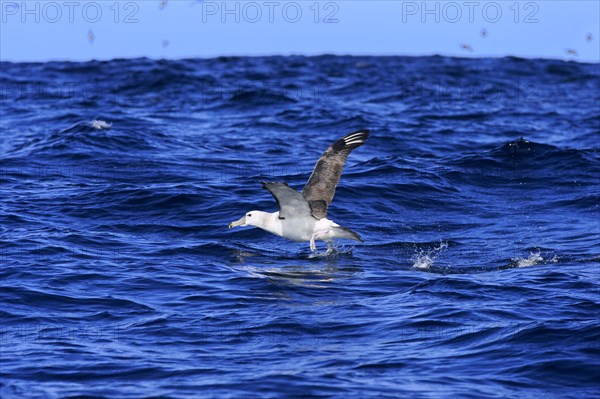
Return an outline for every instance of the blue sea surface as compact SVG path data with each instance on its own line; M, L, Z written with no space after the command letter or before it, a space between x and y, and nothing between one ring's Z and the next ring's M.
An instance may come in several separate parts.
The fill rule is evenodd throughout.
M600 66L552 60L409 57L290 56L175 60L125 59L92 62L0 63L0 155L1 219L0 394L2 398L379 398L600 398ZM226 228L249 210L277 211L276 203L259 181L284 181L301 191L321 153L334 141L358 128L372 131L366 144L351 152L328 217L360 234L365 242L340 241L332 255L321 241L313 255L307 243L294 243L255 228Z

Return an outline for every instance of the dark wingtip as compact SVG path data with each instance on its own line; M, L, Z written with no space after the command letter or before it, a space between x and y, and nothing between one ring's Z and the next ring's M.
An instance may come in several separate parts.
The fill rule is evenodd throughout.
M358 130L354 132L350 133L350 135L360 133L362 133L368 136L370 134L370 130L368 129L361 129L359 130Z
M365 139L368 138L369 134L370 134L370 130L366 129L361 129L350 133L345 136L344 137L344 138L355 135L360 135L365 137Z
M334 143L333 148L336 151L341 151L345 149L349 149L351 150L358 147L364 143L368 139L370 131L366 129L361 129L348 134L340 139Z

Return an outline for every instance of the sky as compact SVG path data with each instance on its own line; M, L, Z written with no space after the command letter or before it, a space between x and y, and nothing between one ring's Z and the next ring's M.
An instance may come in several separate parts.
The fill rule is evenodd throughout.
M67 0L47 1L0 0L0 61L86 60L140 57L179 59L231 55L347 54L362 55L440 55L471 57L500 57L510 55L519 57L564 59L585 62L600 62L600 0L568 1L553 0L535 1L500 0L494 1L450 1L348 0L326 1L307 0L287 1L272 0L246 1L153 0L123 1L110 0L82 1Z

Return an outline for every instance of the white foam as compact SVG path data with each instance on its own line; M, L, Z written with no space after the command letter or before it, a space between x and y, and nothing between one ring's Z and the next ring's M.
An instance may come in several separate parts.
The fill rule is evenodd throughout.
M541 255L539 251L535 252L530 252L529 256L526 258L514 258L513 261L515 261L517 267L526 267L533 266L539 264L544 261L544 259Z
M102 120L91 120L93 121L89 122L89 126L98 130L102 130L109 129L112 127L112 123L107 122Z

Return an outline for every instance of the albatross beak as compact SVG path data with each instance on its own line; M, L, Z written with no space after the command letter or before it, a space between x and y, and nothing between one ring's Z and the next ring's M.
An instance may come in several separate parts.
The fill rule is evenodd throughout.
M244 215L243 217L236 221L230 223L229 225L229 229L230 229L234 227L245 225L246 221L246 216Z

